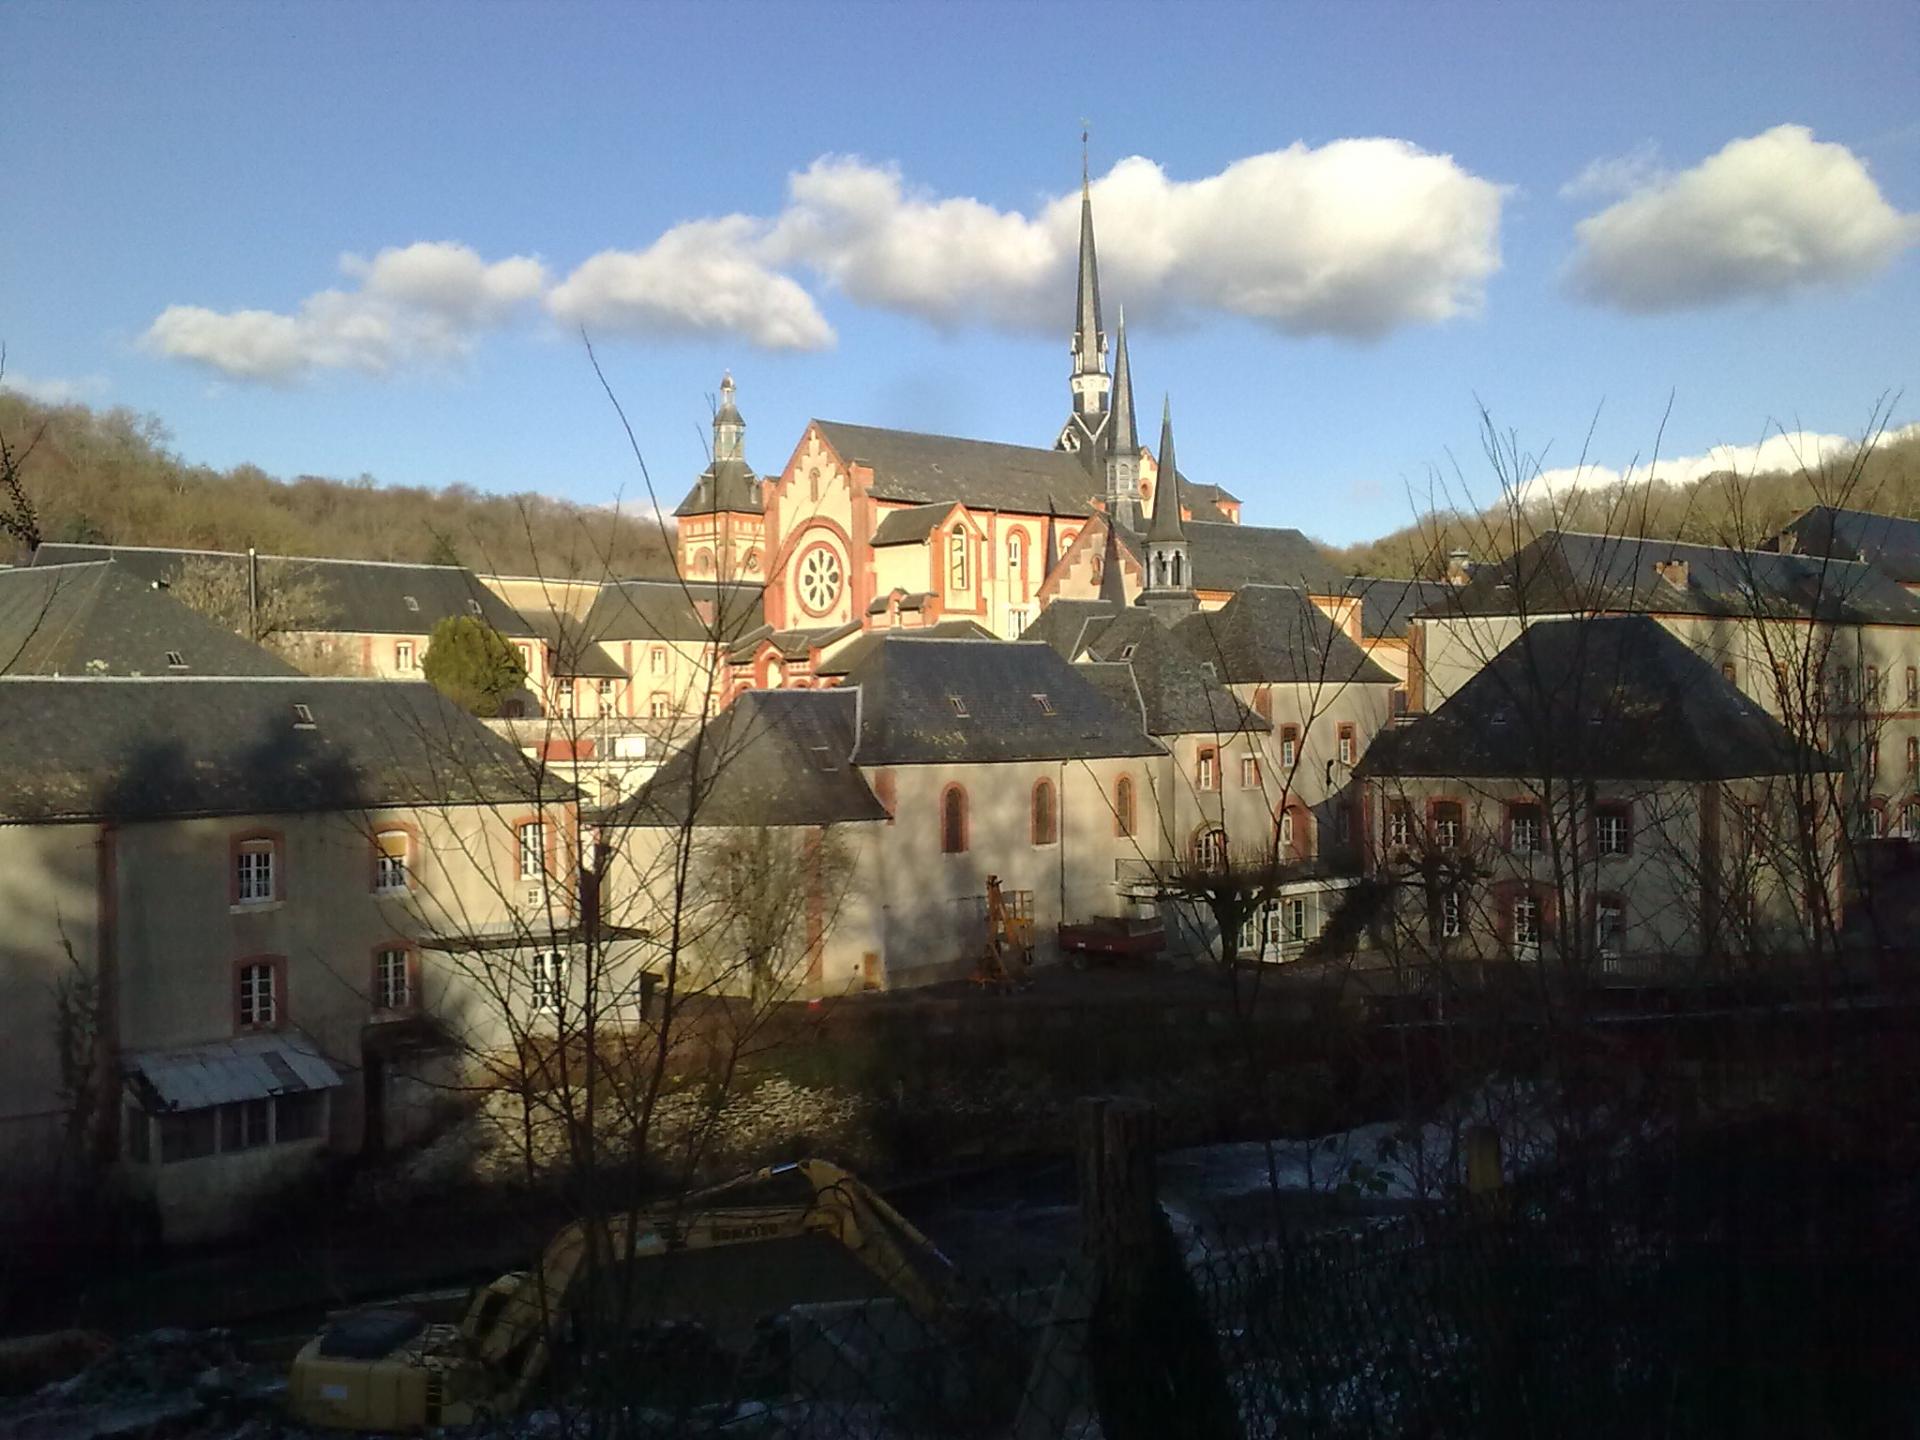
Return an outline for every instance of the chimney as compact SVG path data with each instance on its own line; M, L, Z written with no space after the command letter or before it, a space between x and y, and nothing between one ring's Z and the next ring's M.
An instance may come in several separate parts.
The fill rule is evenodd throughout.
M1688 588L1689 580L1689 562L1683 559L1671 558L1661 561L1655 561L1654 568L1658 576L1676 589L1684 590Z
M1446 577L1449 584L1459 586L1466 584L1472 577L1474 566L1467 548L1453 549L1449 554Z

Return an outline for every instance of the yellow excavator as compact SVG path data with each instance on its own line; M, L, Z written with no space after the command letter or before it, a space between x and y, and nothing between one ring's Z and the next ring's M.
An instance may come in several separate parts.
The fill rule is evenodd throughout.
M920 1320L939 1324L948 1308L952 1268L932 1244L888 1203L846 1170L823 1160L810 1159L760 1170L661 1208L565 1226L547 1246L537 1270L510 1273L473 1292L459 1324L430 1324L415 1313L394 1309L361 1310L333 1317L291 1364L287 1401L293 1419L313 1426L361 1431L409 1431L515 1413L548 1369L552 1340L594 1286L624 1287L623 1295L642 1298L621 1310L625 1316L702 1314L746 1298L729 1292L729 1281L764 1280L769 1270L783 1270L812 1299L858 1298L847 1287L877 1285L903 1300ZM744 1260L715 1274L693 1258L701 1252ZM856 1273L829 1279L828 1255ZM783 1261L766 1254L767 1246L789 1248Z

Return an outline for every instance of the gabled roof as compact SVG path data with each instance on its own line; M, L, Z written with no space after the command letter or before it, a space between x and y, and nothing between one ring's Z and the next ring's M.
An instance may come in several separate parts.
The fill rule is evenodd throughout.
M1195 482L1181 474L1180 484L1185 507L1191 512L1194 520L1206 520L1211 523L1210 516L1219 515L1224 519L1224 512L1219 509L1222 503L1240 503L1240 498L1217 484Z
M1662 540L1548 530L1504 560L1478 567L1471 580L1428 611L1435 617L1526 613L1540 616L1649 613L1745 618L1767 615L1855 623L1920 624L1920 601L1883 571L1864 563L1809 555L1751 551ZM1673 579L1684 565L1684 586Z
M1440 605L1455 587L1443 582L1357 576L1349 578L1344 593L1361 599L1361 626L1363 637L1370 639L1404 639L1409 634L1409 621L1424 609Z
M912 626L895 629L868 630L816 665L815 674L822 676L844 676L862 662L889 636L905 641L934 640L991 640L995 638L989 630L971 619L941 621L929 626Z
M1221 610L1199 612L1181 620L1174 633L1200 661L1212 664L1220 679L1231 684L1304 684L1337 687L1350 684L1397 685L1396 678L1368 658L1299 588L1252 584L1239 590Z
M530 626L548 646L552 658L551 669L554 676L585 678L627 678L630 674L592 634L589 621L556 611L527 615Z
M648 827L685 824L690 809L696 824L729 827L788 827L884 820L887 812L851 762L859 698L853 691L834 688L818 690L783 689L746 692L706 725L697 737L670 759L650 782L606 816L610 824Z
M1089 638L1084 653L1096 670L1122 664L1131 670L1149 733L1157 736L1200 733L1222 735L1271 730L1270 723L1236 699L1154 615L1144 609L1131 608L1088 627Z
M1652 617L1640 615L1536 622L1430 715L1376 735L1359 768L1364 776L1563 778L1659 781L1702 781L1835 768L1832 763L1796 743L1776 720Z
M1117 707L1050 647L1035 643L976 640L909 640L890 633L847 678L844 688L861 692L861 730L855 758L861 765L1000 762L1089 759L1164 753L1142 730L1139 715Z
M164 590L137 579L113 562L38 566L0 571L0 675L294 675L296 667L182 605Z
M876 498L920 504L957 501L972 508L1005 510L1044 516L1050 504L1061 516L1082 517L1090 514L1093 483L1080 456L1070 452L815 420L814 427L844 461L869 466L873 472L871 492Z
M844 622L834 625L776 630L769 625L762 625L740 637L730 648L729 659L737 663L749 661L762 643L771 643L784 661L804 660L815 650L852 635L861 629L859 622Z
M943 501L886 512L871 538L870 544L876 548L924 542L929 534L954 510L956 501Z
M534 633L525 620L463 567L343 559L259 555L260 585L312 579L323 591L328 612L313 628L314 632L418 634L430 631L440 619L473 614L504 635L528 638ZM34 567L111 559L142 580L171 584L189 559L245 574L248 556L234 552L128 546L43 544L34 552Z
M1869 562L1902 584L1920 584L1920 520L1910 518L1830 506L1814 506L1802 512L1762 549Z
M534 779L518 751L426 684L386 680L206 676L179 678L0 678L0 822L118 819L345 811L402 806L527 802L534 794ZM568 799L568 792L547 790L547 799Z
M1081 658L1089 631L1128 607L1101 600L1059 599L1046 606L1019 637L1022 641L1036 641L1048 645L1065 659L1074 660Z
M596 641L733 641L763 623L763 586L744 582L695 581L667 578L612 581L601 587L588 616L584 633Z

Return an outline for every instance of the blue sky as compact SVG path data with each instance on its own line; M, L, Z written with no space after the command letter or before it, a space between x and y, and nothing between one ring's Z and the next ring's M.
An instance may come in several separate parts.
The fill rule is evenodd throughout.
M1570 463L1597 409L1596 458L1615 468L1645 454L1672 393L1664 453L1688 458L1785 428L1854 433L1882 392L1905 389L1896 422L1920 413L1920 12L1909 4L1677 6L733 5L10 5L2 12L14 205L0 249L0 331L21 388L158 413L184 455L209 463L609 500L640 482L576 336L587 325L670 506L700 467L708 395L731 367L758 469L780 467L810 416L1045 444L1064 418L1072 286L1063 276L1082 118L1088 119L1109 327L1124 302L1141 409L1172 393L1183 471L1241 494L1248 518L1347 542L1403 525L1430 469L1458 454L1476 479L1476 396L1551 464Z

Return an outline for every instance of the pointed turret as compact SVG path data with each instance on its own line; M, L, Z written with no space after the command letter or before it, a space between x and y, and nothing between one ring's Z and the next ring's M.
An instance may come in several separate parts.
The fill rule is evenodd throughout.
M734 383L729 372L724 372L720 388L720 403L713 419L713 460L743 460L744 421L736 405Z
M1101 601L1118 607L1127 605L1117 526L1110 518L1105 523L1106 532L1098 597Z
M1112 411L1108 427L1109 452L1107 464L1107 510L1129 529L1139 530L1141 517L1139 486L1139 445L1132 390L1124 310L1122 306L1118 323Z
M1074 332L1071 347L1073 366L1070 382L1073 398L1073 410L1057 441L1056 448L1080 453L1091 475L1102 480L1108 448L1105 441L1111 383L1105 367L1107 340L1102 324L1089 177L1083 153L1083 174L1078 275Z
M1181 495L1170 413L1170 400L1163 401L1163 421L1158 462L1158 480L1153 513L1146 539L1147 585L1140 602L1169 620L1198 608L1193 586L1190 551L1182 514Z
M682 523L676 528L683 575L698 579L739 574L758 581L761 564L761 541L764 531L761 483L744 459L744 421L736 403L734 382L728 372L721 382L719 403L712 417L712 459L674 513Z

